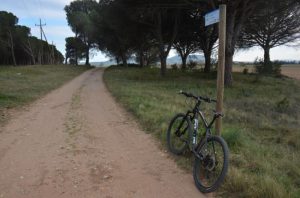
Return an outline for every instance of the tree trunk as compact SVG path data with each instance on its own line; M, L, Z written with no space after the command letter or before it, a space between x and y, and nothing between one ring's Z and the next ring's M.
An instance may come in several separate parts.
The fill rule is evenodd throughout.
M37 63L35 63L35 59L34 55L32 56L31 57L33 66L34 65Z
M157 38L159 43L160 58L161 62L161 75L162 77L166 76L167 68L167 58L175 39L178 31L178 22L179 12L178 10L174 19L174 23L172 33L172 35L169 42L168 43L164 42L163 35L162 26L163 28L162 19L162 15L159 11L159 13L157 16L157 28L155 32Z
M143 63L145 62L144 59L144 55L142 50L140 50L139 55L140 67L144 67L145 64Z
M78 63L78 50L76 46L75 53L75 64L77 67ZM75 33L75 38L78 38L78 34L77 29Z
M264 64L266 65L270 63L270 49L271 48L267 47L262 48L264 49Z
M204 50L203 53L204 51L205 60L205 64L204 71L205 73L209 73L211 70L211 50L206 50L208 51Z
M14 44L12 36L11 31L9 31L10 40L9 44L10 43L11 52L13 61L13 65L16 66L17 65L15 57L14 48Z
M185 55L181 56L182 62L182 68L184 71L187 67L187 63L186 65L188 54L183 54Z
M122 62L123 66L128 67L127 60L126 56L124 55L122 55Z
M167 61L165 60L167 60L167 56L162 55L160 56L161 68L161 75L162 77L166 76L167 65Z
M68 57L66 52L65 59L65 64L66 66L68 62L67 61Z
M229 1L227 5L228 5L228 8L226 24L226 31L225 64L225 85L229 86L233 84L232 71L233 57L236 43L241 31L244 24L247 19L256 9L255 9L258 4L259 6L259 1L244 0L240 0L238 1Z
M86 60L85 65L88 66L90 65L89 60L89 56L90 44L88 43L86 50Z
M228 86L231 86L233 81L232 74L232 70L233 58L233 54L227 53L225 53L225 73L224 84Z
M31 64L35 65L35 57L33 52L31 46L29 39L27 41L27 45L25 42L23 45L23 49L30 57L32 59L25 64Z
M78 50L76 48L75 53L75 64L77 67L78 63Z
M120 58L116 56L115 59L117 65L121 64L120 63Z
M228 13L227 17L226 26L226 36L225 55L225 69L224 84L228 86L231 86L233 82L232 73L233 53L234 55L235 40L234 36L235 36L235 27L235 14L236 12L232 13Z

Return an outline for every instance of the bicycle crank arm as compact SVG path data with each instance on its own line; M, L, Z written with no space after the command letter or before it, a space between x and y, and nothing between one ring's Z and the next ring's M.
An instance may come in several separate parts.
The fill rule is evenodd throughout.
M195 150L192 150L192 151L196 158L200 159L202 161L204 159L202 155L202 154L197 153Z

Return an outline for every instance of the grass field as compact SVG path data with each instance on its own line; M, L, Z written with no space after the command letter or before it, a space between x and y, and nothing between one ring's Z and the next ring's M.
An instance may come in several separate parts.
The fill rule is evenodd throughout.
M290 64L288 65L282 65L281 69L281 73L286 76L294 78L300 80L300 65L298 64ZM242 72L246 67L250 73L254 73L255 71L255 69L253 65L249 65L245 66L235 65L233 68L234 71L237 72Z
M228 197L300 197L300 120L300 82L286 78L260 77L253 75L244 75L240 73L234 73L234 86L225 89L225 109L224 128L222 134L230 148L230 169L224 185L218 190L218 195ZM167 78L160 78L158 69L149 69L111 67L105 71L104 79L108 88L123 106L132 112L147 132L151 133L165 144L166 140L166 132L170 119L177 113L185 111L191 104L191 100L186 105L184 97L176 94L179 90L183 90L206 96L214 97L216 90L216 74L207 75L196 71L190 72L173 71L169 70ZM191 170L192 157L189 153L182 157L174 157L180 166ZM211 114L213 106L202 105L207 115Z
M48 92L60 86L67 81L71 79L88 69L88 67L82 66L73 66L57 65L49 66L44 65L42 66L21 66L17 67L7 66L0 66L0 116L0 125L4 123L8 118L8 109L15 107L18 107L34 100Z

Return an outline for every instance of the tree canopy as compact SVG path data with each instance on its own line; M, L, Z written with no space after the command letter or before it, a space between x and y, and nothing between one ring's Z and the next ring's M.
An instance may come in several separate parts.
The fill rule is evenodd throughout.
M270 62L270 49L278 46L290 43L300 38L300 14L299 7L293 4L289 1L279 1L272 0L270 1L261 3L261 9L256 12L247 20L240 37L239 47L244 48L248 48L254 46L260 46L264 51L264 63L266 64Z
M75 38L76 38L80 39L85 46L85 55L86 65L89 65L90 53L90 49L94 47L94 28L92 22L92 17L94 13L94 11L97 6L97 2L94 0L78 0L71 2L70 5L65 6L65 9L68 23L72 30L75 34Z
M296 28L296 22L299 17L299 0L284 0L277 4L275 0L272 0L274 5L270 5L270 1L258 0L233 0L229 1L209 0L198 1L193 0L101 0L98 2L91 0L77 0L65 7L69 24L74 32L76 38L80 38L87 47L87 40L108 56L113 58L119 63L121 60L125 67L128 59L134 57L143 66L149 63L149 58L156 61L159 57L161 72L162 77L167 74L167 69L166 61L171 49L175 49L182 58L183 67L185 67L187 56L192 53L197 52L203 53L205 57L205 71L210 73L212 51L217 44L218 38L218 26L216 25L205 27L204 22L204 15L212 10L217 9L220 3L226 3L227 5L225 65L225 85L231 85L233 81L232 76L232 71L233 57L236 48L241 47L240 42L240 38L246 38L243 43L248 43L248 48L254 45L261 45L250 37L250 33L261 34L261 28L266 26L264 22L268 21L272 24L267 32L272 32L272 37L277 38L278 33L290 31L285 37L273 43L276 39L268 44L271 46L281 45L293 40L294 36L299 34L299 29ZM269 14L275 12L284 13L285 22L281 20L279 15ZM287 29L292 23L295 27L291 29ZM291 6L282 6L286 4ZM265 20L258 20L262 18Z

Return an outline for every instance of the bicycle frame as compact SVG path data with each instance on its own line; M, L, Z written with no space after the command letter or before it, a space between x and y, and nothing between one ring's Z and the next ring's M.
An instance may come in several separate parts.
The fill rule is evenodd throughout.
M204 116L202 110L201 112L200 107L201 101L197 101L196 105L195 106L192 111L190 110L187 111L185 118L189 118L190 120L194 120L193 138L191 150L199 157L196 151L206 142L207 142L207 138L211 135L211 128L218 116L214 115L213 119L208 123ZM199 143L197 143L197 135L199 134L198 130L199 114L205 128L205 132L200 139Z

